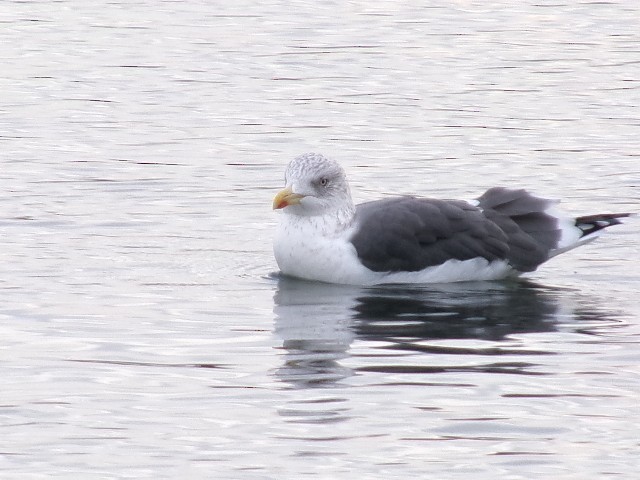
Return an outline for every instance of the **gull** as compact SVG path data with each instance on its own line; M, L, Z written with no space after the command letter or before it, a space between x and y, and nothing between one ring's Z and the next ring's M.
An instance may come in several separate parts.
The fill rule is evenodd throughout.
M345 172L337 162L320 154L309 153L298 156L290 162L285 173L285 188L274 197L273 208L281 212L274 240L274 255L281 272L288 276L336 284L366 285L408 283L443 283L465 281L499 280L533 271L552 257L593 240L607 227L621 223L619 219L631 215L627 213L612 213L573 217L562 214L556 208L557 201L538 197L522 189L499 187L490 188L474 202L435 199L412 196L400 196L354 205Z

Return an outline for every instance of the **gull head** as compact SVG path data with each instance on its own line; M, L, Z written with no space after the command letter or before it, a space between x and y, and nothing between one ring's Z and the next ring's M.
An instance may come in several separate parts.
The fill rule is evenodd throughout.
M338 163L319 154L308 153L299 156L290 162L285 172L285 188L276 195L273 202L273 209L282 209L287 214L302 216L314 216L339 213L352 215L355 210L344 170Z

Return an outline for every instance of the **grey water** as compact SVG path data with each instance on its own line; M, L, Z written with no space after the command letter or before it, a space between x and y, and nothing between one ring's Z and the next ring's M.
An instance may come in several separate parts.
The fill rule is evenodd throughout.
M331 2L78 1L5 1L0 6L0 406L0 477L4 479L301 479L437 478L442 479L576 479L635 478L640 464L640 290L638 220L633 218L593 243L555 259L521 281L429 286L344 287L280 278L270 249L276 217L270 199L281 188L284 166L294 155L316 150L343 162L357 201L400 193L451 198L473 198L492 185L516 185L563 200L563 208L576 214L640 211L640 4L634 1L588 2Z

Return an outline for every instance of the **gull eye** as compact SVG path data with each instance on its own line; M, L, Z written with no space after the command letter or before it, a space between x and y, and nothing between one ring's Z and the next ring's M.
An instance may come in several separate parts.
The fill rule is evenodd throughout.
M324 187L325 186L327 186L329 182L328 179L323 177L323 178L320 179L319 184Z

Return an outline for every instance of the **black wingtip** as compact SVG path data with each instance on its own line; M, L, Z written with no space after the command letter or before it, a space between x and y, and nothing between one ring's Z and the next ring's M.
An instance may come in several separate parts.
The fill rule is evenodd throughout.
M582 230L584 236L590 235L596 232L614 225L618 225L622 223L619 219L629 217L635 214L631 213L610 213L606 214L600 214L578 217L576 219L576 226Z

